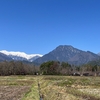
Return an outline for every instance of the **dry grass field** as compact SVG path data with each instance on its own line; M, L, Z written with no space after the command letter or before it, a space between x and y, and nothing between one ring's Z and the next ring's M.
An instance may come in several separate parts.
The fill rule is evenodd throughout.
M43 95L43 100L100 100L100 77L90 77L72 76L0 76L0 100L40 100L39 97L41 95Z

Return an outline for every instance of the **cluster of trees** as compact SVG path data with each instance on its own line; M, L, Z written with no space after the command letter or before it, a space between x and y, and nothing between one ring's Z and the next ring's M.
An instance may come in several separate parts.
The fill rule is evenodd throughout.
M16 61L9 61L11 62L3 61L5 62L0 62L0 75L32 75L39 71L39 67L36 67L32 64L26 64L19 61L14 62Z
M50 61L46 62L43 62L45 63L41 64L40 68L40 72L45 75L53 75L57 74L68 75L73 75L73 73L80 73L80 75L84 73L90 72L88 73L92 72L90 73L100 72L100 66L96 65L87 64L80 66L76 66L68 64L70 63L64 62L60 62L62 63L55 61Z
M89 72L94 73L100 73L100 65L96 65L96 64L94 65L90 63L80 66L78 66L70 65L70 64L66 62L52 61L45 62L40 65L40 67L36 66L32 65L34 64L24 63L20 61L9 61L11 62L3 61L5 62L0 62L0 75L33 75L37 73L37 72L42 74L45 75L73 75L73 73L80 73L80 74L88 72L91 73Z
M61 63L57 61L49 61L47 62L43 62L45 63L41 64L40 69L40 73L44 74L45 75L55 75L58 74L56 75L61 74L70 74L72 70L72 68L70 64L63 62Z
M98 65L84 64L86 65L81 66L79 70L87 71L96 72L100 72L100 66Z

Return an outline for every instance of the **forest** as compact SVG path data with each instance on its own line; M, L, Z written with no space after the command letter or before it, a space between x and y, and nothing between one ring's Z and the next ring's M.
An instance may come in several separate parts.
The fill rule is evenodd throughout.
M34 75L38 70L39 72L39 67L37 67L32 64L27 64L20 61L9 61L11 62L3 61L5 62L0 62L0 74L1 76L14 75Z
M84 75L85 76L89 76L87 75L91 76L98 75L99 77L100 73L100 66L94 63L93 65L93 63L89 63L79 66L72 65L66 62L52 61L45 62L40 65L41 66L36 66L33 64L24 63L20 61L9 61L11 62L3 61L5 62L0 62L0 76L15 75L36 75L36 73L44 75L66 75L70 76L71 75L80 76Z

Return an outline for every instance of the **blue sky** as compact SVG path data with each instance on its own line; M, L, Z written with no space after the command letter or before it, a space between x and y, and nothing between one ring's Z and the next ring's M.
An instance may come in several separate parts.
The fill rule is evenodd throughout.
M71 45L76 48L86 51L91 51L95 53L96 53L100 52L100 47L99 43L100 37L100 0L0 0L0 50L17 51L25 52L29 54L34 53L45 54L56 48L57 46L62 45Z

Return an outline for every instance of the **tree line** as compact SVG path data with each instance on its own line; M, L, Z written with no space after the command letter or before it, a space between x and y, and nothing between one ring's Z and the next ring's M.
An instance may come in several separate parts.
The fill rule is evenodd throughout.
M76 75L81 74L88 73L88 72L93 74L94 73L100 73L100 65L92 64L89 63L84 65L78 66L72 65L67 62L51 61L45 62L40 65L41 66L36 66L32 64L22 63L24 62L18 61L9 61L11 62L3 61L5 62L0 62L0 75L34 75L38 72L39 74L46 75L72 75L76 73Z
M80 75L78 76L83 75L91 75L89 74L94 75L95 73L99 74L100 72L100 66L95 64L96 65L87 64L79 66L72 65L66 62L51 61L47 61L49 62L44 62L44 63L40 65L40 72L45 75Z
M69 74L70 73L72 69L70 64L64 62L60 63L59 61L47 61L49 62L44 62L44 63L40 65L40 72L45 75L54 75L57 74L55 75L62 74Z
M35 66L32 64L26 64L20 61L9 61L11 62L3 61L5 62L0 62L0 75L33 75L40 70L39 69L39 68Z

